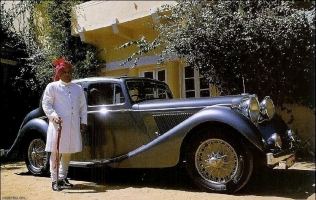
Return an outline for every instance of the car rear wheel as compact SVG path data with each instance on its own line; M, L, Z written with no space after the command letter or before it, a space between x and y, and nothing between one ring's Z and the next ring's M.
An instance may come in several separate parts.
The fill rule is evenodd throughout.
M241 189L248 181L253 171L253 158L251 153L247 147L239 137L234 137L231 130L220 128L207 128L198 132L194 137L187 151L186 158L188 173L197 186L198 186L204 191L209 192L230 193L234 193Z
M27 167L29 171L30 172L35 175L41 175L43 176L47 174L49 169L49 153L45 151L45 143L42 139L38 138L33 138L35 139L31 139L29 143L26 147L24 153L25 162Z

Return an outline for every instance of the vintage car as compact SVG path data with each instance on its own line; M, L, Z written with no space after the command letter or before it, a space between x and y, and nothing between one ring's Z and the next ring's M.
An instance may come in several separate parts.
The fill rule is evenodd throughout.
M288 128L281 118L275 114L275 108L272 99L268 95L259 103L257 96L248 94L212 97L175 99L167 84L157 80L138 77L92 77L72 81L82 86L86 95L88 111L88 123L87 130L82 134L83 140L83 151L72 155L70 166L75 167L141 168L163 168L184 165L195 184L207 192L233 193L243 188L249 180L256 166L272 168L281 163L287 168L291 167L295 160L295 154L300 147L300 142L294 132ZM45 147L48 120L43 111L40 102L39 107L28 114L23 121L15 141L12 146L7 152L7 156L24 154L26 164L29 171L36 175L46 175L49 169L48 153L44 151Z

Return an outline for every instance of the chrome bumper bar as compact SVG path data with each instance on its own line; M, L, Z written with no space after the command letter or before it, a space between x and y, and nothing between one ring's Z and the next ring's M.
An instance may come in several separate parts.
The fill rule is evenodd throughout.
M279 163L280 162L286 160L291 157L295 155L293 154L289 154L278 157L274 157L273 154L274 153L267 153L266 155L267 161L267 165L272 166Z

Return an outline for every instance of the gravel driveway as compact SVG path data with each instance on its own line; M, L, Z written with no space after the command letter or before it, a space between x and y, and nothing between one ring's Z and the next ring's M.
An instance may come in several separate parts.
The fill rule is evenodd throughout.
M56 199L60 200L64 199L71 200L104 199L127 200L190 200L205 199L228 200L242 200L247 199L251 200L268 199L315 199L315 162L298 162L291 168L287 170L281 169L274 169L268 174L263 175L260 179L256 178L250 181L244 189L236 194L232 195L205 193L201 191L187 178L184 170L174 169L128 170L112 170L107 173L102 169L77 169L71 168L69 175L71 182L75 184L74 188L56 192L52 191L51 186L51 179L48 177L39 177L31 175L27 172L24 162L7 162L1 164L1 199L27 199L31 200L42 199Z

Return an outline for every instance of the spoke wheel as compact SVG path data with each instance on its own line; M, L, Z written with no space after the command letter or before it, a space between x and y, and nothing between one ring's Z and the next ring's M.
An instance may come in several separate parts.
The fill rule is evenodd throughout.
M229 129L208 127L202 130L198 131L192 139L186 153L186 160L188 173L197 186L201 188L202 190L207 192L228 193L234 193L243 188L250 178L253 170L253 158L251 153L247 147L241 139L237 137L239 134Z
M196 168L198 172L205 180L216 183L226 183L230 181L235 176L237 172L238 162L238 157L236 152L228 143L223 140L217 139L210 139L203 142L197 149L195 156L195 162Z
M26 149L25 154L25 161L28 169L32 174L39 175L44 175L48 172L49 166L49 157L48 152L45 151L45 142L41 139L32 139Z

